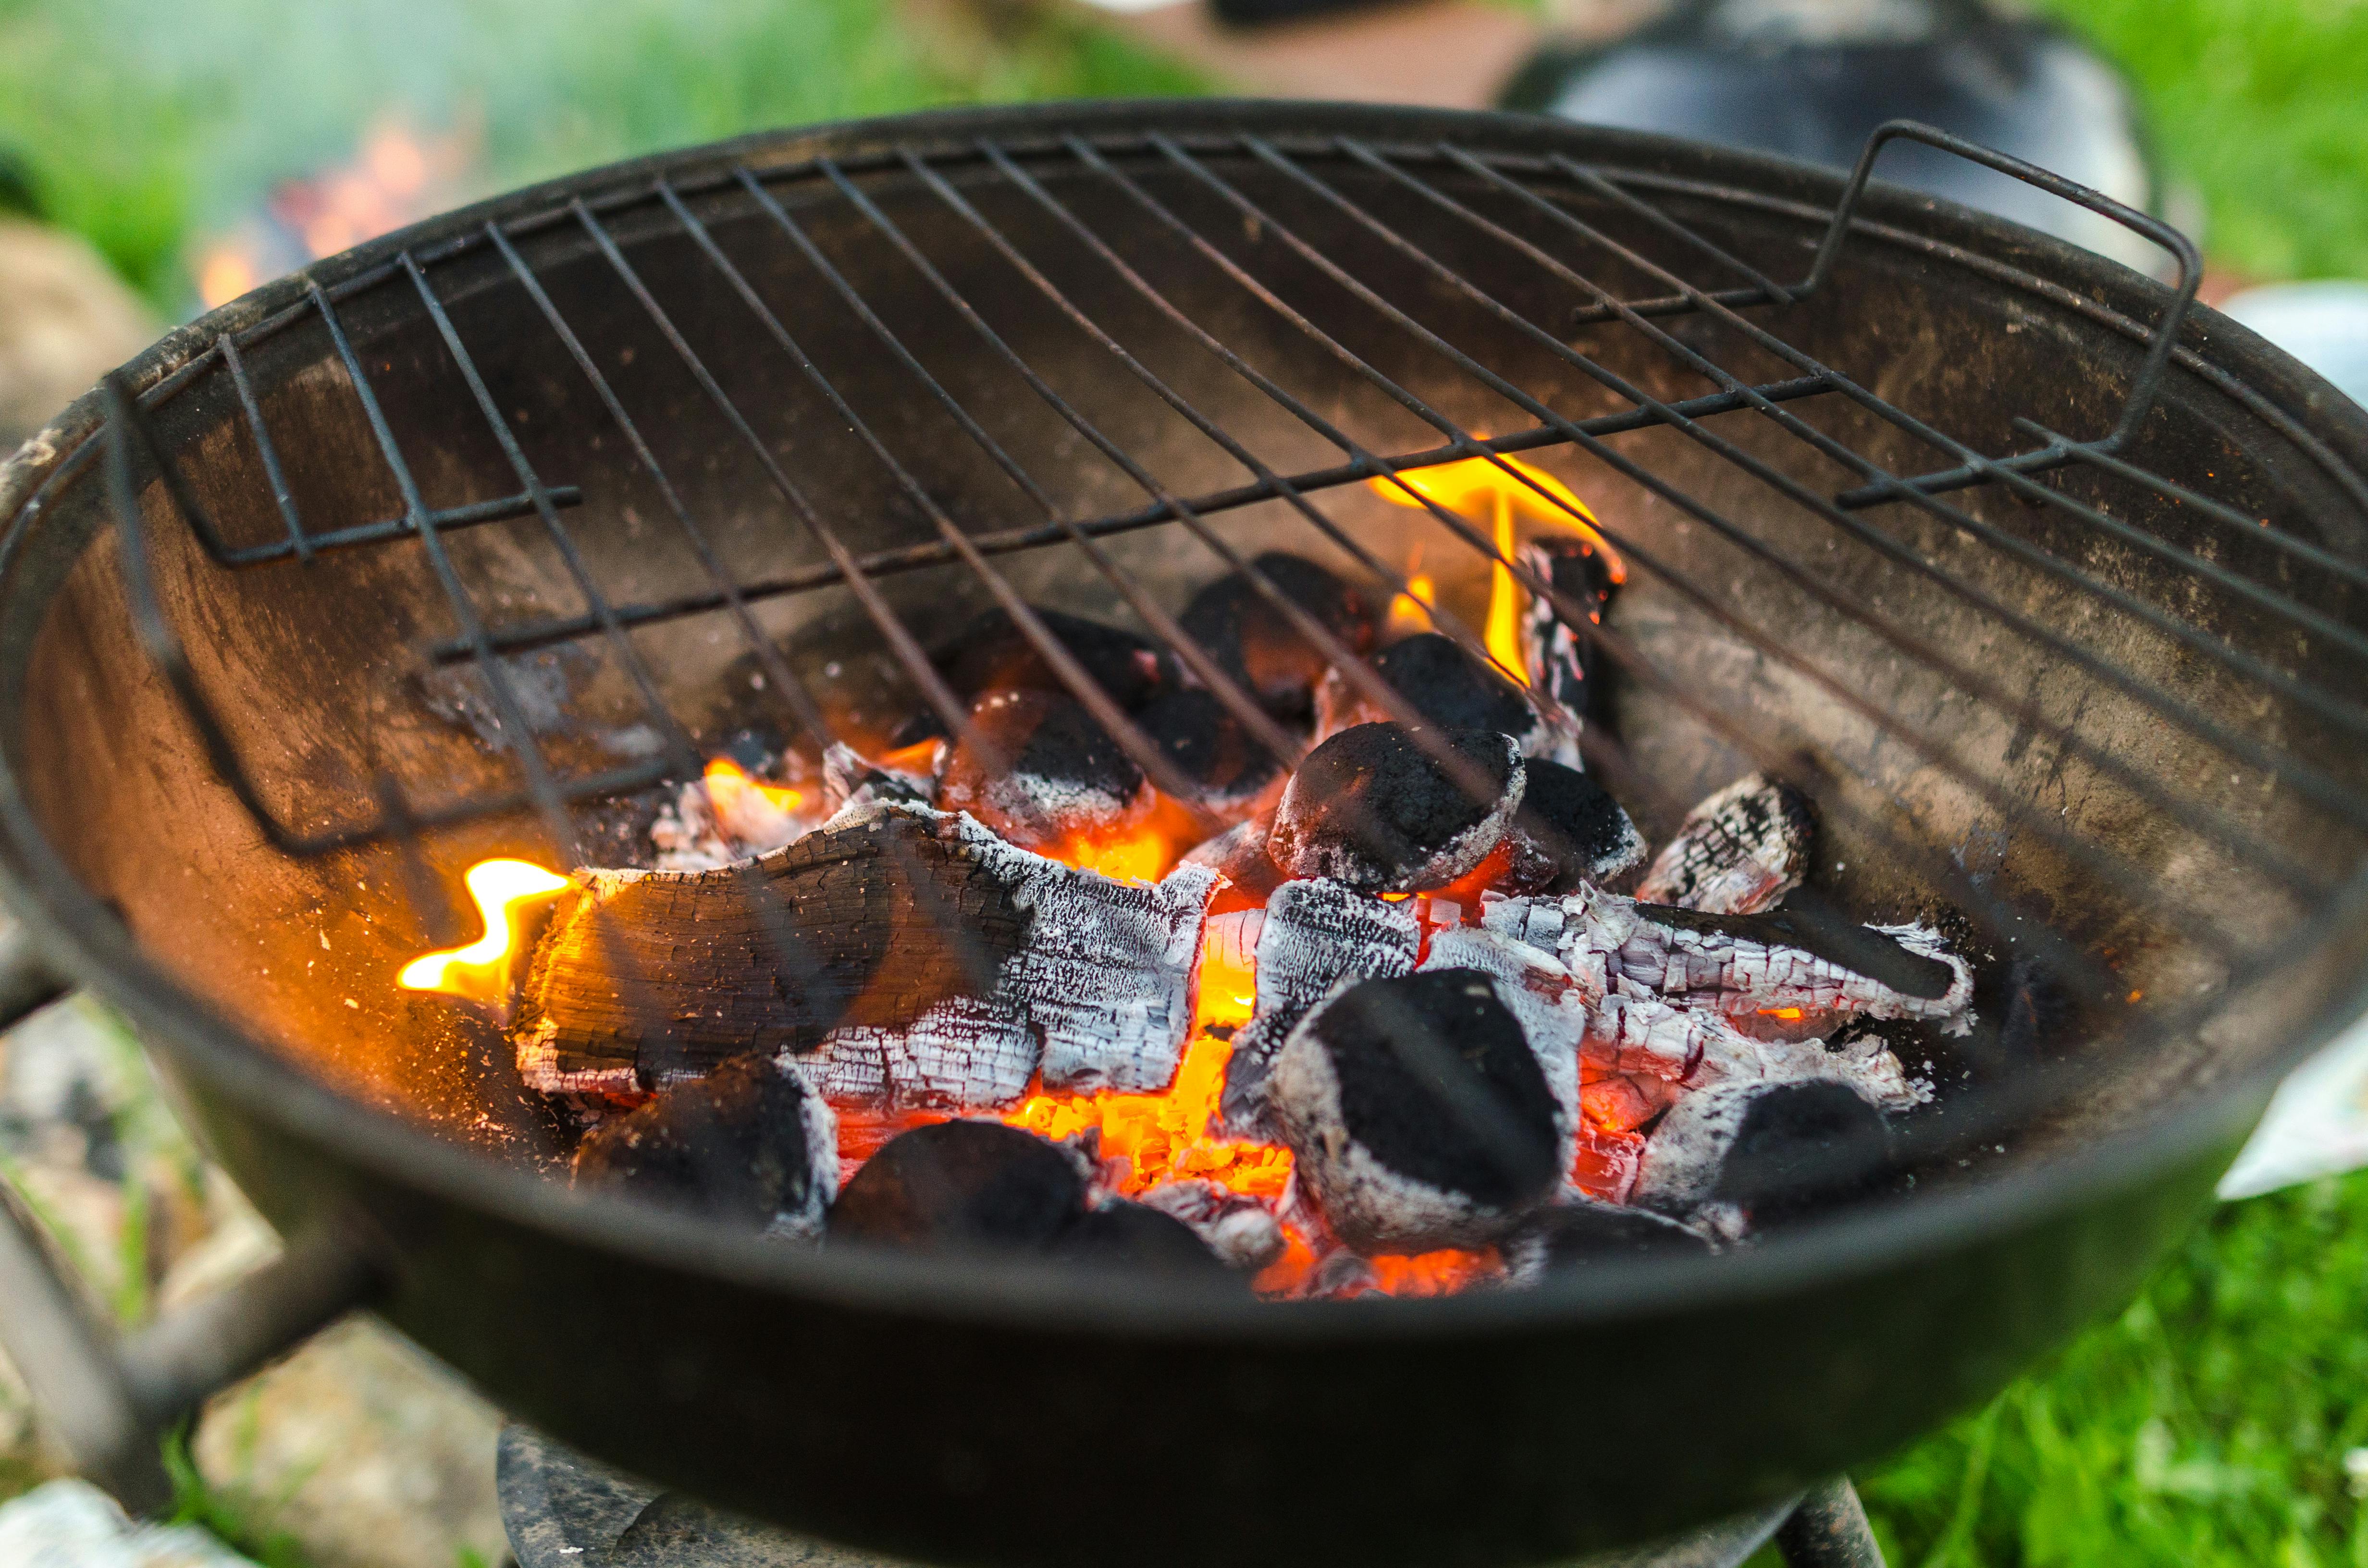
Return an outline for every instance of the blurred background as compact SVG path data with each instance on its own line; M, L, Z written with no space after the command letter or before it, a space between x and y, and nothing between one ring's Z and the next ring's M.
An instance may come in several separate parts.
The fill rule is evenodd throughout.
M1930 119L2093 184L2194 233L2210 258L2204 295L2368 399L2368 0L2053 0L2009 9L1961 0L0 0L0 455L165 328L287 270L458 202L599 162L779 125L992 100L1238 92L1502 107L1679 131L1846 165L1871 126L1896 114ZM2218 1213L2132 1306L1991 1404L1858 1481L1896 1566L2153 1564L2368 1565L2368 1176L2322 1174L2368 1158L2358 1049L2289 1096L2307 1136L2255 1151ZM0 1562L149 1568L249 1561L281 1568L494 1568L505 1552L491 1498L494 1414L390 1335L349 1324L217 1403L178 1446L178 1523L136 1531L54 1473L17 1387L0 1367ZM0 1169L128 1323L253 1264L273 1243L165 1116L133 1043L94 1003L74 999L0 1040ZM2151 268L2160 258L2046 200L1908 153L1882 172L2003 210Z

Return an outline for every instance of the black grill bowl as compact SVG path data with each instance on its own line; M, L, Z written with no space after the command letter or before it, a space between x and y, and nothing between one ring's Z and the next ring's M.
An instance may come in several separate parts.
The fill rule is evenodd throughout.
M2357 1010L2363 802L2356 670L2368 643L2368 418L2287 358L2201 307L2119 443L1917 503L1831 506L1870 478L1957 467L1905 416L1994 457L2114 431L2174 292L2096 256L1950 205L1873 186L1816 289L1801 290L1843 186L1803 166L1543 120L1351 108L1212 103L940 115L768 136L596 172L421 225L276 283L174 334L127 369L148 442L127 445L156 619L146 643L108 491L106 403L85 399L0 473L0 850L10 902L70 970L132 1018L214 1153L278 1226L358 1209L385 1231L398 1263L383 1313L524 1421L652 1479L827 1539L937 1562L1540 1562L1770 1500L1890 1449L1976 1402L2128 1292L2197 1210L2281 1073ZM1641 553L1611 626L1643 660L1615 684L1621 788L1648 826L1756 762L1804 778L1826 811L1812 893L1856 919L1944 916L1986 966L1986 1028L1947 1062L1917 1186L1715 1257L1634 1261L1523 1291L1416 1301L1260 1305L1102 1278L796 1250L555 1182L556 1136L480 1021L390 985L396 965L451 930L419 892L489 853L556 854L512 754L447 717L472 632L454 585L495 642L565 812L596 835L605 790L651 779L630 673L584 617L626 606L665 710L703 736L728 726L745 652L654 475L552 321L565 321L767 633L871 668L890 656L853 595L819 583L832 563L766 467L775 463L925 642L988 601L915 492L973 536L1022 534L1046 517L791 242L772 201L1064 517L1104 527L1113 560L1169 607L1219 567L1156 509L1179 495L1224 540L1342 557L1083 329L1071 305L1394 564L1429 521L1339 480L1349 457L1182 329L1052 210L1063 206L1158 295L1372 454L1418 453L1449 438L1374 379L1555 472ZM1032 601L1108 614L1114 592L1069 545L994 556ZM940 280L1127 460L1100 453L951 304ZM1485 589L1481 561L1443 541L1424 558L1451 604ZM845 397L820 394L735 277ZM903 464L910 490L850 430L849 410ZM1233 275L1154 214L1156 205L1236 265ZM1702 365L1770 392L1756 412ZM170 640L187 653L178 687L152 656ZM192 693L235 762L210 755ZM970 215L1030 258L1048 294Z

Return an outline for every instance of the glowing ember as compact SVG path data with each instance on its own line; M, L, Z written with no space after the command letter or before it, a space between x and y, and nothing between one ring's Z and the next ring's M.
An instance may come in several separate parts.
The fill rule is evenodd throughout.
M1367 1260L1378 1288L1394 1297L1422 1297L1454 1294L1501 1273L1502 1265L1499 1254L1493 1247L1472 1251L1447 1249L1409 1256L1375 1256Z
M1208 835L1189 809L1161 794L1147 815L1137 824L1112 833L1075 835L1055 846L1042 851L1048 858L1119 881L1148 885L1162 879L1191 846Z
M703 780L712 814L723 833L743 844L776 845L787 842L801 831L799 818L805 809L806 798L802 790L756 780L729 757L717 756L706 765Z
M1490 601L1485 626L1485 642L1491 658L1515 681L1529 684L1520 634L1525 597L1508 567L1518 543L1515 522L1518 508L1543 522L1577 530L1604 552L1613 582L1624 580L1624 569L1594 527L1594 515L1566 485L1548 472L1508 456L1495 460L1475 458L1369 481L1371 487L1394 505L1420 507L1426 499L1466 517L1486 508L1497 560L1492 567Z
M459 949L431 952L411 960L398 974L397 983L406 989L444 993L497 1007L506 1006L510 993L512 957L517 945L517 918L526 909L567 890L569 880L524 860L498 858L479 862L466 873L465 883L484 921L485 932L475 941Z
M199 297L209 309L223 303L306 260L336 254L448 207L460 196L460 179L474 158L476 136L467 130L438 137L420 135L392 116L372 126L351 163L308 178L287 181L273 193L264 215L207 246L192 266Z

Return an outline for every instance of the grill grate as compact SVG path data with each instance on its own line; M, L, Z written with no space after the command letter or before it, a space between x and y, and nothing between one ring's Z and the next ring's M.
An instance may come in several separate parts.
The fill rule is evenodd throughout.
M1827 608L2267 881L2283 901L2276 929L2177 896L2125 844L2083 830L2003 786L1936 716L1918 719L1793 646L1733 597L1609 515L1590 525L1639 574L2127 901L2151 908L2213 960L2218 983L2175 1005L2131 1010L2136 1028L2183 1032L2239 979L2261 971L2348 909L2357 842L2305 864L2184 782L2043 710L1985 665L1837 581L1827 558L1771 539L1746 509L1679 484L1617 438L1644 431L1700 447L1747 493L1815 520L1844 543L1967 606L1998 634L2042 651L2323 813L2333 833L2368 831L2368 797L2264 727L2207 712L2066 629L2087 617L2123 618L2178 645L2201 667L2271 694L2352 737L2368 733L2368 708L2313 666L2302 670L2237 645L2180 607L2144 596L1948 498L1959 491L1999 487L2055 522L2112 540L2283 624L2304 646L2368 659L2368 635L2233 562L2255 540L2294 571L2368 586L2368 567L2154 472L2130 455L2174 372L2198 378L2271 421L2367 506L2368 487L2304 428L2179 343L2200 262L2182 235L2050 174L1923 128L1895 124L1877 133L1826 225L1805 275L1783 284L1679 214L1690 200L1813 210L1703 184L1556 154L1251 134L1073 135L659 173L397 254L221 338L188 365L140 395L113 381L107 459L139 631L218 770L274 846L293 858L393 843L406 852L417 903L449 924L443 892L420 849L431 831L533 812L561 858L582 860L571 807L670 779L696 777L703 760L633 633L700 617L723 617L798 731L833 738L823 710L757 614L768 601L843 588L913 686L955 734L968 715L881 584L899 574L958 563L1008 612L1061 681L1168 794L1193 791L1030 608L1006 563L1052 545L1076 551L1263 745L1293 761L1304 744L1276 724L1105 542L1151 528L1174 528L1249 577L1366 699L1410 720L1406 703L1247 560L1212 519L1279 502L1393 596L1412 591L1405 571L1380 558L1319 499L1344 487L1395 482L1448 539L1495 562L1495 541L1399 477L1452 461L1496 462L1508 482L1567 512L1567 504L1501 459L1567 448L1705 528L1770 580ZM1854 234L1937 244L1856 217L1876 156L1891 140L1932 143L2113 218L2176 259L2172 304L2150 328L2027 275L2026 288L2116 334L2143 338L2145 354L2104 435L2078 438L2029 411L2013 423L2025 449L1989 457L1784 336L1786 312L1831 287ZM144 472L225 572L347 553L418 550L460 632L417 650L431 665L482 671L516 770L509 787L458 799L390 772L374 781L374 814L307 831L282 820L205 694L155 590L137 499ZM677 593L632 597L600 580L568 516L586 503L568 475L541 473L456 323L450 301L500 287L540 318L630 449L704 580ZM605 342L586 342L539 271L535 255L589 245L640 307L644 323L697 387L699 414L737 449L824 559L794 570L742 574L632 412L633 376ZM1695 688L1631 639L1503 561L1639 689L1815 796L1841 820L1950 897L1979 930L2044 955L2089 1001L2120 1000L2126 983L2099 956L2059 936L1918 832L1911 812L1873 810L1795 753L1764 714ZM627 255L653 233L686 243L932 536L862 550ZM905 260L969 336L963 349L999 366L1141 494L1124 506L1080 511L1009 449L989 413L930 367L932 347L872 303L811 230L817 213L855 224ZM401 516L314 531L297 505L245 357L258 342L316 326L332 347L401 499ZM510 494L434 506L377 394L347 316L378 291L409 290L516 479ZM1005 268L1099 353L1096 391L1126 385L1153 401L1250 476L1247 482L1182 491L1072 389L1012 343L946 263L948 242L899 223L876 193L927 193L951 233ZM612 654L662 745L647 759L598 768L563 767L538 740L518 688L513 657L582 641ZM1042 519L1016 527L982 525L969 497L933 484L834 379L848 331L891 362ZM155 411L194 386L226 379L285 537L232 544L152 434ZM1112 279L1178 343L1248 384L1295 438L1313 437L1338 455L1320 464L1280 464L1201 403L1204 366L1174 364L1060 280L1091 267ZM511 619L492 617L453 541L467 530L533 518L563 563L584 608ZM1222 279L1228 320L1248 311L1292 348L1288 365L1206 320L1124 255L1074 199L1084 187L1121 199L1150 229ZM1613 412L1574 418L1484 359L1444 323L1483 319L1616 402ZM2228 536L2218 559L2155 535L2044 481L2079 470L2192 510ZM714 212L795 255L824 288L785 312L715 233ZM1501 435L1451 415L1389 368L1418 356L1448 365L1521 419ZM1615 795L1673 821L1687 803L1600 726L1581 738ZM1668 397L1584 347L1588 331L1619 326L1713 390ZM1953 562L1975 548L2051 580L2067 608L2044 616L2009 603ZM1900 472L1812 421L1818 409L1846 403L1914 443L1922 472ZM1368 389L1420 440L1378 442L1304 390L1311 375ZM1589 221L1577 194L1624 213L1700 264L1700 279ZM1064 250L1026 246L980 196L1042 216ZM1518 300L1473 279L1467 257L1518 256L1525 270ZM1821 488L1765 454L1771 433L1839 476ZM1849 917L1808 889L1793 906L1808 925L1842 931ZM1349 176L1405 198L1400 219L1343 187ZM1310 232L1349 232L1380 261L1369 267ZM1258 238L1262 267L1225 243L1219 217ZM1435 626L1476 653L1481 640L1451 612Z

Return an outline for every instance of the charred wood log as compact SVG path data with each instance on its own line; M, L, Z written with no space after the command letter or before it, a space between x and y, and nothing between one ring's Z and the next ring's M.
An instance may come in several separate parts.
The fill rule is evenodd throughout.
M1420 925L1409 907L1370 897L1335 881L1300 881L1282 883L1260 914L1252 945L1256 955L1256 1004L1251 1020L1234 1040L1219 1108L1220 1119L1230 1136L1272 1137L1266 1104L1266 1077L1276 1052L1310 1009L1341 982L1406 974L1414 969L1421 937Z
M618 1186L651 1201L750 1221L777 1234L802 1239L817 1238L839 1177L836 1118L818 1094L767 1056L734 1058L705 1077L675 1085L636 1108L603 1122L586 1134L574 1157L574 1179L581 1186Z
M1493 850L1520 802L1526 782L1522 761L1510 738L1486 731L1431 732L1463 766L1452 770L1411 730L1393 723L1370 723L1342 731L1308 753L1284 790L1269 842L1269 855L1286 876L1297 879L1327 878L1370 892L1418 891L1442 886L1473 870Z
M1587 724L1602 722L1607 704L1594 642L1563 620L1553 599L1536 595L1531 600L1523 623L1523 650L1531 688L1571 722L1569 730L1557 736L1555 748L1533 753L1576 767L1579 764L1574 737ZM1588 610L1590 621L1599 625L1619 586L1609 557L1589 540L1565 536L1548 536L1523 545L1520 555L1524 565L1565 598Z
M1799 790L1755 772L1713 794L1690 812L1674 837L1658 852L1638 885L1637 895L1645 901L1716 914L1749 915L1771 907L1802 882L1808 869L1816 824L1814 802Z
M969 820L915 806L875 806L850 814L746 869L694 874L591 872L556 909L530 965L515 1038L526 1082L546 1092L643 1093L751 1051L783 1054L834 1102L959 1108L1016 1100L1039 1074L1048 1088L1157 1090L1172 1078L1190 1021L1190 979L1212 872L1185 867L1154 888L1121 883L1011 847ZM750 903L749 877L773 903L769 914Z
M1478 971L1449 969L1352 983L1305 1017L1276 1057L1267 1090L1273 1118L1295 1156L1294 1177L1314 1196L1332 1233L1360 1253L1412 1253L1491 1242L1556 1191L1566 1162L1568 1124L1518 1019L1499 998L1492 979Z
M1331 667L1326 655L1242 574L1231 574L1198 591L1178 619L1180 629L1206 650L1217 665L1251 693L1277 719L1304 722L1312 713L1314 690ZM1374 612L1365 597L1317 563L1286 552L1271 551L1256 556L1250 565L1352 652L1361 655L1370 650L1374 636Z

